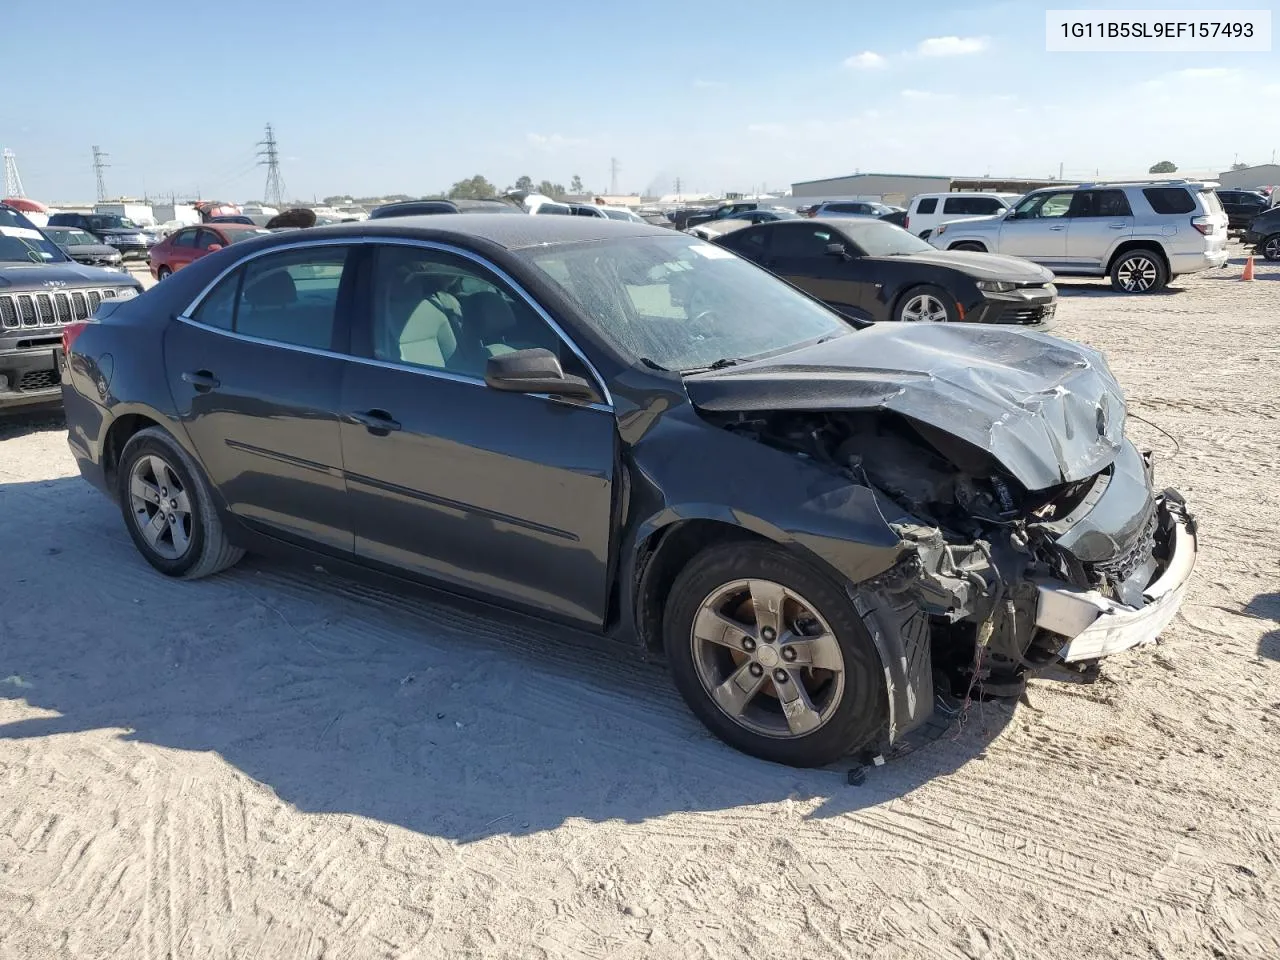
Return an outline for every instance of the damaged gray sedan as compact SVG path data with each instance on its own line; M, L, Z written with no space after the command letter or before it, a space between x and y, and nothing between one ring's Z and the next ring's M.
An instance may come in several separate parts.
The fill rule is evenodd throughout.
M664 651L683 698L711 731L742 751L790 765L822 765L858 748L891 742L929 718L939 690L1017 695L1028 677L1061 667L1087 671L1101 658L1152 640L1178 610L1196 559L1195 524L1178 493L1156 487L1151 459L1126 440L1124 397L1100 354L1039 333L957 324L861 328L731 252L681 233L594 218L456 216L369 221L253 240L207 257L146 294L67 328L64 391L70 443L82 473L120 504L125 525L144 558L167 576L195 579L232 566L248 549L303 554L314 562L412 579Z

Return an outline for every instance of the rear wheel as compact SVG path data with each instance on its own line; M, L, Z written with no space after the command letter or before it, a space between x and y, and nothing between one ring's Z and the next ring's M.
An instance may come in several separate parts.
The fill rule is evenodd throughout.
M921 285L910 289L900 298L894 313L894 319L901 322L958 322L959 312L955 299L939 287L931 285Z
M1110 273L1113 288L1120 292L1131 293L1147 293L1161 290L1168 282L1168 272L1161 257L1155 251L1145 248L1139 248L1121 254L1113 263Z
M1258 245L1257 249L1266 260L1271 261L1275 261L1280 260L1280 232L1267 237Z
M197 467L179 444L160 428L152 427L137 432L124 447L117 470L118 496L127 529L140 553L155 568L170 577L196 579L216 573L238 562L245 552L229 543L207 486Z
M171 275L172 273L171 269L166 266L160 266L157 270L157 276L158 280L162 281Z
M876 739L887 719L883 669L869 633L851 601L831 581L775 544L735 543L710 547L693 559L677 577L665 608L664 638L675 684L692 710L715 735L733 747L766 760L802 767L826 765Z

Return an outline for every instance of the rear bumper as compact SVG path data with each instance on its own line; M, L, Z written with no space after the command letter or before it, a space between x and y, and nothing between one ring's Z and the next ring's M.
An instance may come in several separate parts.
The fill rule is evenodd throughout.
M1143 593L1144 606L1137 608L1116 602L1095 591L1080 591L1055 583L1039 582L1036 627L1067 638L1067 643L1058 652L1059 659L1068 663L1097 659L1153 641L1174 617L1181 606L1198 554L1195 520L1180 506L1166 498L1159 505L1161 527L1171 531L1167 539L1169 563Z
M1203 251L1185 254L1173 254L1169 256L1171 273L1177 275L1197 272L1205 270L1219 268L1225 265L1229 258L1228 252L1223 249L1215 251Z

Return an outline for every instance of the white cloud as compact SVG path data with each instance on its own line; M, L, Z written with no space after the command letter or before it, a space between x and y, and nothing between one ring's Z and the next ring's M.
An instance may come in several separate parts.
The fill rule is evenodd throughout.
M888 60L880 54L868 50L847 58L843 62L844 67L851 69L876 69L883 68Z
M984 37L968 37L947 36L926 39L920 42L917 48L917 53L922 56L935 57L966 55L979 53L988 48L988 39Z
M954 99L954 95L907 88L901 91L900 95L905 99L920 102L931 102Z
M1188 68L1176 72L1175 76L1186 79L1217 79L1234 78L1240 74L1239 70L1221 67L1214 67L1210 68Z
M534 133L527 133L526 138L527 143L532 147L547 152L556 152L563 149L578 148L586 146L591 142L587 139L566 137L557 133L546 135Z

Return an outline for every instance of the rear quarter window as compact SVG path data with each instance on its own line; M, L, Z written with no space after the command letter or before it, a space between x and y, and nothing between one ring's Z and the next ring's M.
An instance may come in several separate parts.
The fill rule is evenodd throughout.
M1214 190L1202 190L1200 193L1206 212L1210 214L1220 213L1224 212L1221 202ZM1245 195L1241 194L1235 198L1235 202L1240 203L1245 201Z
M1187 189L1180 187L1167 187L1163 188L1145 188L1142 193L1155 213L1163 215L1185 214L1194 212L1196 208L1196 203ZM1216 207L1216 211L1211 208L1211 212L1221 212L1221 207L1215 196L1212 201Z
M936 211L937 205L937 198L927 198L919 201L916 212L920 214L932 214Z

